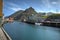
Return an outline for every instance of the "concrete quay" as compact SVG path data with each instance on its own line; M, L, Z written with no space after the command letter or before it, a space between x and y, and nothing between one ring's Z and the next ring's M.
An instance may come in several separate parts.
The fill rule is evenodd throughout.
M7 38L1 28L0 29L0 40L7 40Z

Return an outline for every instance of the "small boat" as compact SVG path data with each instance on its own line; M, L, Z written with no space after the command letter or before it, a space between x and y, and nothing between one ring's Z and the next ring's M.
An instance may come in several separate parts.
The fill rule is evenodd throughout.
M42 25L42 23L35 23L35 25Z

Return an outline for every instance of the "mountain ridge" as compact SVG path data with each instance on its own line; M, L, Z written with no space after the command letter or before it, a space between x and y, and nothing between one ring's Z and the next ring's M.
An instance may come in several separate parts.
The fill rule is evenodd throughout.
M9 16L9 17L13 17L14 19L18 20L24 17L27 19L28 19L28 16L32 16L32 14L36 14L37 12L31 7L28 8L24 10L20 10Z

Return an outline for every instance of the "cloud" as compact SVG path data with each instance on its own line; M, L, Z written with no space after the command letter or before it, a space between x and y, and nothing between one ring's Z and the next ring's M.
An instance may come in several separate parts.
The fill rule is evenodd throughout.
M27 3L25 2L22 3L26 6L27 6Z
M57 4L57 2L52 2L52 4Z
M51 8L52 7L50 1L48 0L42 0L42 2L45 6L47 8Z
M10 2L7 2L9 6L8 7L9 9L14 11L23 10L18 4Z
M58 0L58 3L60 9L60 0Z
M11 2L6 2L12 7L21 7L19 5Z
M14 11L22 10L22 8L9 8L12 9Z
M46 11L48 8L49 11L54 10L56 10L56 8L59 12L60 4L60 0L55 0L57 1L53 0L55 1L51 0L42 0L42 4L43 2L45 9L46 7Z
M55 9L59 10L60 8L60 0L56 0L58 1L53 1L51 2L53 7L55 7Z

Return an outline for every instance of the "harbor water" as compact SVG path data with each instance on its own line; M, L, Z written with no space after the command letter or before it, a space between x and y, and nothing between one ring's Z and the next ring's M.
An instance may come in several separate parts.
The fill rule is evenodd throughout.
M45 26L34 25L21 22L18 22L16 21L12 23L8 23L4 24L4 27L3 27L5 30L9 35L12 39L13 40L60 40L60 28L57 28Z

